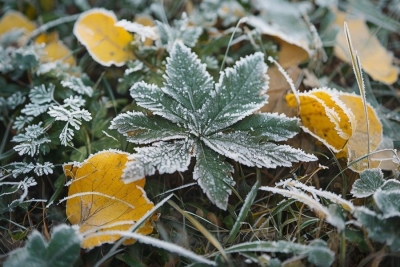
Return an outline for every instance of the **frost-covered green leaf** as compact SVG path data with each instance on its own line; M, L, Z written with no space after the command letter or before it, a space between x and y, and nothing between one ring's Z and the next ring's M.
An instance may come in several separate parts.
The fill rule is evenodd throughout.
M91 120L91 115L87 110L83 109L74 110L68 109L62 106L52 106L49 111L48 114L53 117L54 117L56 121L65 121L77 130L79 130L83 120L87 121Z
M307 256L308 261L316 266L327 267L331 266L335 258L335 254L329 249L326 243L322 240L317 239L312 242L308 245L304 245L287 241L279 240L281 241L262 241L246 242L231 246L225 250L228 253L239 253L252 252L275 253L280 253L293 254L301 256L302 255Z
M68 76L67 76L61 81L61 85L74 91L80 94L89 96L90 97L92 96L93 92L93 91L92 87L85 85L80 77L77 77L70 75Z
M12 167L12 173L14 177L16 177L21 174L25 174L28 173L35 168L35 165L33 163L19 162L15 162L8 165L10 167ZM9 168L6 168L9 172L10 170Z
M381 189L385 191L400 190L400 181L394 179L390 179L386 181L385 181L383 185L382 184Z
M25 247L16 250L12 252L4 263L4 267L16 267L20 266L41 267L67 267L72 266L79 256L81 239L73 227L63 224L55 227L52 234L51 240L48 243L43 236L36 230L33 231L29 237Z
M354 182L351 192L351 194L355 197L360 198L367 197L373 194L376 190L382 186L384 182L383 175L382 171L379 169L367 169L360 173L360 178Z
M51 174L53 173L54 164L50 162L45 162L44 164L38 163L36 165L34 169L34 171L37 176L41 176Z
M17 131L24 129L26 125L30 124L33 120L35 118L28 116L18 116L15 120L15 121L13 125L13 129L19 130Z
M383 214L387 216L391 215L395 215L400 216L400 190L393 190L389 191L378 189L374 194L373 198L374 198L375 203L379 209L382 213Z
M139 144L146 144L161 140L164 141L174 139L186 138L188 133L185 133L185 129L178 126L158 116L149 117L139 112L128 112L123 114L118 115L112 122L110 129L117 129L122 135L126 136L128 141Z
M49 104L43 104L29 103L20 111L24 114L35 117L39 116L39 115L44 113L48 110L51 105Z
M29 97L32 103L37 104L43 104L48 103L53 101L53 96L55 88L56 87L52 84L50 84L46 89L46 87L43 83L42 85L33 87L30 91L29 93Z
M378 242L385 243L389 246L391 250L395 252L400 251L400 228L398 227L400 224L400 216L397 215L393 216L387 216L379 214L364 207L359 207L354 214L359 222L365 227L368 233L368 237Z
M64 100L64 105L55 105L50 107L48 113L52 117L54 117L56 121L65 121L66 123L60 135L60 140L63 145L67 145L71 142L74 135L73 129L68 128L71 126L75 128L75 130L79 130L83 120L86 121L90 121L92 118L90 112L84 109L79 108L85 104L85 100L81 96L77 96L73 97L72 96Z
M150 85L143 82L139 82L134 85L130 90L130 94L135 100L137 105L150 110L155 114L163 117L175 123L179 124L183 124L190 128L190 125L187 125L186 121L193 121L193 114L188 114L188 111L178 102L171 97L163 93L160 88L154 85Z
M13 110L18 106L24 103L26 99L25 96L23 96L21 92L16 92L7 98L7 105L9 108L9 109Z
M268 86L267 66L264 62L264 55L259 52L241 59L237 62L233 68L227 68L221 75L219 81L215 87L215 91L210 92L211 98L207 101L203 107L203 111L205 114L206 128L205 133L210 135L235 123L259 109L267 103L267 97L266 93Z
M266 141L283 141L293 137L298 133L300 129L299 122L298 118L291 118L287 117L283 114L271 113L260 113L251 115L231 126L231 129L238 131L247 131L252 135L262 137L266 139Z
M207 195L212 202L222 209L226 209L229 195L231 194L231 189L235 184L232 177L233 167L225 161L223 157L206 146L199 142L196 149L196 164L194 168L193 177Z
M373 194L374 203L381 213L362 207L357 208L354 214L358 220L366 229L370 238L381 243L385 243L390 247L392 251L400 251L400 230L398 226L400 223L400 182L394 179L390 179L383 183Z
M13 176L16 177L21 174L25 174L30 172L30 171L34 170L35 174L39 176L46 175L53 173L53 169L54 167L53 163L49 162L46 162L42 164L37 162L35 166L31 161L29 164L25 162L15 162L10 164L4 168L12 172ZM11 167L11 169L8 168Z
M268 142L260 142L259 138L252 136L246 132L237 131L225 133L219 132L201 139L202 141L215 151L225 156L248 166L253 166L271 168L275 168L278 166L291 166L291 162L306 161L311 161L316 160L316 157L308 154L298 149L293 148L287 145L278 145Z
M126 136L128 141L139 144L153 143L152 146L135 148L136 152L126 167L123 177L124 181L133 181L156 172L162 173L187 170L191 157L197 158L193 176L213 203L225 210L227 206L227 201L234 183L231 174L233 170L232 166L224 161L226 156L248 166L275 168L279 166L291 166L292 162L317 160L314 156L286 145L279 145L267 142L268 140L283 141L293 136L299 131L298 120L275 114L252 114L267 102L266 92L268 85L267 66L264 61L264 55L259 52L241 59L231 68L227 68L221 75L217 85L206 71L206 65L201 63L195 54L181 42L177 40L171 49L170 56L167 61L164 86L160 88L141 81L131 86L130 93L137 105L151 111L153 115L149 116L136 112L127 112L116 117L111 123L111 127Z
M32 157L36 155L41 151L46 154L47 149L46 144L51 142L51 140L45 136L46 132L46 128L41 127L41 121L39 124L31 125L25 128L25 132L20 133L14 136L11 141L19 143L18 145L14 146L14 150L18 152L19 155L29 154Z
M161 173L172 173L178 171L186 171L190 162L191 156L190 152L194 149L194 145L192 141L184 140L171 143L163 142L158 142L148 147L137 148L135 154L129 156L129 160L126 164L122 178L127 182L139 180L148 175L153 175L157 170Z
M156 21L156 25L158 30L158 33L160 37L161 45L169 47L173 45L175 41L179 40L183 42L187 46L192 47L196 44L198 39L204 30L200 27L198 27L189 25L189 21L185 13L180 20L175 20L173 23L173 27L162 22Z
M206 65L201 63L195 54L191 52L191 50L179 42L171 49L170 56L167 60L167 67L165 77L165 84L162 91L173 98L191 112L199 112L207 98L214 88L214 82L211 76L206 71Z
M74 135L74 131L70 128L68 128L69 126L68 122L64 127L60 134L59 139L60 137L61 144L65 146L69 145L72 140Z

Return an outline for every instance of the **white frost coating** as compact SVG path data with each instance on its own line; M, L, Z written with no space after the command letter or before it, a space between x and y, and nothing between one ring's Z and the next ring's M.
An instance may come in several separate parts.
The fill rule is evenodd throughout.
M70 226L66 224L60 224L56 226L55 226L52 231L52 236L57 233L63 231L65 230L63 229L72 229L74 230L76 234L74 238L75 238L80 242L82 241L82 237L79 233L79 226L75 225Z
M266 74L267 66L264 62L264 55L259 52L245 57L236 62L233 68L226 68L224 72L220 72L220 77L218 82L215 86L215 97L210 99L201 109L208 116L210 120L207 124L206 134L220 130L237 122L256 111L267 103L268 96L265 94L268 88L269 82L269 76ZM220 106L219 110L213 110L216 106Z
M293 81L289 75L284 69L273 57L269 56L268 59L271 63L274 63L277 67L279 71L284 77L288 83L295 97L298 106L300 104L299 93L295 86Z
M285 181L285 187L295 187L311 193L317 201L319 201L316 197L316 195L330 200L335 203L340 205L345 209L350 212L353 212L355 208L353 204L351 202L344 199L339 195L337 195L331 192L322 190L321 189L317 190L316 188L312 186L308 186L302 183L292 179L289 179ZM279 185L278 183L277 186Z
M173 243L166 242L158 239L136 233L133 233L125 231L105 231L103 232L96 233L90 236L93 237L107 235L118 235L130 238L133 238L138 241L142 243L151 245L160 248L164 249L172 253L175 253L193 260L198 262L214 266L218 265L216 263L198 255L188 250Z
M273 143L264 143L258 144L255 138L252 137L245 132L235 131L237 132L231 133L214 135L207 138L203 138L202 141L208 146L218 153L237 161L247 166L255 166L260 167L275 168L278 166L292 166L292 162L304 161L307 162L317 160L316 156L303 152L302 150L293 148L287 145L277 145Z
M323 206L322 204L305 193L300 191L295 191L276 188L266 186L262 186L259 190L269 191L269 192L281 194L282 196L292 198L297 200L305 204L311 208L316 214L319 218L323 218L329 223L334 226L340 231L344 229L344 225L341 221L337 221L334 216L330 213L328 209Z
M141 36L141 40L142 42L147 38L149 38L153 40L158 40L159 36L157 32L157 27L147 26L145 26L141 24L140 23L127 21L128 20L124 19L119 21L115 24L115 26L122 27L126 30L137 34Z
M172 173L176 171L186 171L192 156L190 152L194 145L192 140L187 141L183 140L184 141L177 141L173 143L162 142L157 142L148 147L136 148L137 153L130 155L123 171L122 178L125 183L128 183L139 180L145 176L152 175L158 170L160 174L163 173Z
M122 221L118 221L113 223L107 223L97 227L93 227L82 233L79 235L85 238L90 238L93 233L97 233L100 229L101 230L104 232L105 229L115 227L117 226L132 225L136 223L136 221L132 220L126 220Z
M380 188L374 193L373 197L376 204L379 209L384 215L385 216L389 217L394 216L400 216L400 189L388 190L383 190Z
M173 98L189 111L189 114L194 112L197 113L204 105L209 94L209 92L213 90L214 86L214 82L210 74L206 70L206 65L201 62L195 53L194 53L180 41L176 41L173 46L170 55L167 59L167 67L166 74L162 76L165 78L164 87L161 88L162 91ZM196 115L192 122L196 128L199 128L200 123Z

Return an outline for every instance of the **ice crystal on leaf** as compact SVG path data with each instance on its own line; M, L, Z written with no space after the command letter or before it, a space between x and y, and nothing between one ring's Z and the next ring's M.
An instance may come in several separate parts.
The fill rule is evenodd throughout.
M264 62L264 55L259 52L241 59L233 67L221 72L219 82L215 83L210 74L206 72L206 67L188 47L178 40L172 47L164 76L165 82L162 88L142 82L135 83L130 90L131 95L138 105L151 111L153 115L149 116L139 112L128 112L115 117L109 128L116 129L126 137L128 141L137 144L152 144L148 146L136 148L136 153L131 156L124 171L123 179L127 182L136 181L146 175L153 175L157 170L160 174L187 170L192 156L196 159L193 176L212 202L222 209L226 209L229 196L235 183L232 178L233 167L224 159L229 158L248 166L274 168L278 166L291 166L292 162L316 160L316 157L286 145L279 145L269 141L284 141L294 136L299 130L298 119L287 117L283 115L262 113L253 113L267 103L266 93L268 86L267 66Z

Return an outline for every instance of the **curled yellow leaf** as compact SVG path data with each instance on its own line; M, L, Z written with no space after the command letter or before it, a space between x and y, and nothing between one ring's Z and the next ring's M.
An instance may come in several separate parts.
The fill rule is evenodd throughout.
M368 104L367 106L369 122L369 133L367 129L362 99L359 95L346 93L326 88L320 88L299 94L299 117L301 118L303 130L314 137L335 153L338 158L347 158L348 163L353 163L348 167L357 172L360 172L367 168L378 167L379 162L371 161L366 157L354 163L352 162L376 150L381 142L383 137L383 131L381 123L373 107ZM286 97L287 104L291 107L298 107L294 94L288 94ZM368 147L368 137L369 139L369 150Z

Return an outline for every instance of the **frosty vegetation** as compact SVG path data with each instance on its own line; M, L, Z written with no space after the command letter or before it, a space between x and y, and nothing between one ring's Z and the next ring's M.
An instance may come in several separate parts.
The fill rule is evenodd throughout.
M316 160L316 157L286 145L279 145L270 141L282 141L292 137L299 131L298 118L288 118L283 115L264 113L253 113L267 103L268 78L266 74L267 69L263 54L259 52L241 59L233 67L221 72L219 80L216 84L206 70L206 66L180 41L174 43L167 62L164 85L162 88L142 82L135 83L130 90L131 95L138 105L152 112L152 117L139 112L128 112L117 116L111 123L111 129L116 129L125 136L130 143L150 145L136 148L136 153L131 156L122 178L127 182L138 180L144 176L153 174L157 171L161 173L170 173L187 170L192 157L196 159L193 176L212 202L222 209L226 209L229 196L235 183L232 178L233 167L225 159L229 158L248 166L272 168L279 166L291 166L292 162Z

